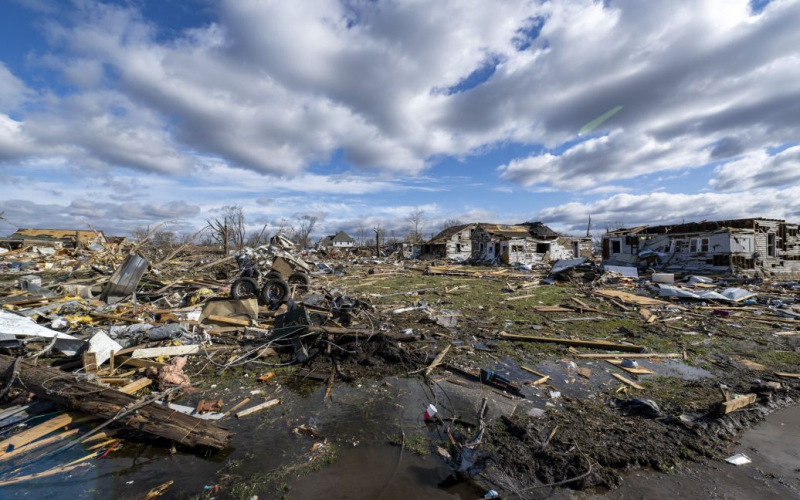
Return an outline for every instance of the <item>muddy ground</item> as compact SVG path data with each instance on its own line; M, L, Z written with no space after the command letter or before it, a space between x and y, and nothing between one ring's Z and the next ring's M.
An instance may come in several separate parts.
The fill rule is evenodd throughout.
M509 498L542 498L555 493L546 484L561 483L557 495L622 497L616 493L639 483L630 496L653 489L651 477L685 477L688 484L705 468L727 470L734 467L721 461L734 451L738 438L776 411L796 404L800 382L776 376L775 371L800 373L800 337L774 335L792 326L760 321L765 317L739 311L725 318L687 304L685 310L662 311L659 321L647 324L635 310L622 311L583 285L534 286L514 292L508 291L521 283L533 283L537 278L430 276L397 268L368 273L368 267L350 266L345 277L315 277L315 285L369 301L381 326L375 339L316 354L306 365L283 365L293 360L291 353L219 372L208 358L193 356L187 369L196 390L177 401L191 406L201 399L222 398L227 407L249 395L257 400L280 397L282 405L249 418L220 421L236 433L231 451L206 457L137 436L97 465L93 474L6 488L8 498L57 498L68 492L71 498L97 498L112 490L116 498L141 498L149 489L170 479L175 481L166 497L181 498L448 498L479 498L490 488ZM499 332L630 342L656 353L679 353L681 358L640 360L640 366L654 371L653 375L632 376L602 360L577 359L573 354L605 351L499 339ZM432 401L458 442L474 433L477 407L484 397L489 399L489 425L480 448L494 455L491 465L469 482L454 472L458 453L441 425L426 425L421 414ZM718 416L721 383L733 394L757 393L757 404L726 416ZM482 368L494 370L521 388L521 395L513 395L459 373ZM763 481L790 484L800 466L796 454L784 453L777 473ZM424 310L392 314L394 309L427 304L431 311L459 311L456 325L442 326ZM533 307L567 304L575 297L601 312L537 312ZM456 371L437 368L426 381L420 373L447 344L451 347L444 361ZM379 332L396 334L409 330L415 341L381 338ZM623 374L644 387L637 390L620 383L611 373ZM522 367L550 376L550 381L536 386L528 384L540 378ZM277 374L269 382L258 382L257 377L271 370ZM659 412L635 402L636 398L654 401ZM333 372L335 383L326 398L326 383ZM725 498L752 498L745 487L743 496L727 493ZM758 452L770 456L769 442ZM579 374L584 367L592 372L588 378ZM681 492L679 479L669 487ZM508 297L532 295L512 302ZM798 489L780 486L795 495Z

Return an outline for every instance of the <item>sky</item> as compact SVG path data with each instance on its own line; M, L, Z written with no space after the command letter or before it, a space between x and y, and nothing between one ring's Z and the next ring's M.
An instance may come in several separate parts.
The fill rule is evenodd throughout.
M223 206L242 205L250 231L291 225L307 214L319 218L316 236L378 225L402 235L410 212L423 210L425 235L437 232L444 221L508 223L540 220L567 234L585 234L590 216L594 234L611 227L757 216L800 221L800 0L531 1L527 0L312 0L294 1L250 0L0 0L0 214L0 235L20 227L97 228L119 236L169 219L172 230L190 232L220 214Z

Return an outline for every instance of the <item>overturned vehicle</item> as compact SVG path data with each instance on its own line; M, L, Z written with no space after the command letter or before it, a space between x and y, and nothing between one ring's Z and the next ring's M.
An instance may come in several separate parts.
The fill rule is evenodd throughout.
M311 283L310 274L311 266L301 259L290 252L295 245L282 234L278 234L271 239L269 245L253 248L245 248L234 255L239 268L239 277L231 286L231 296L236 299L252 296L256 296L261 304L276 308L291 298L305 294L309 289Z

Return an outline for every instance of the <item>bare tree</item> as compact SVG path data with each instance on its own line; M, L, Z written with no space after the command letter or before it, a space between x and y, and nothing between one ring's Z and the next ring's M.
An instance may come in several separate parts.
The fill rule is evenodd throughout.
M229 254L230 244L230 231L227 220L224 218L221 220L218 219L208 220L208 227L210 236L212 237L217 244L222 246L225 255Z
M255 248L266 244L269 240L270 235L267 229L269 225L264 224L262 228L259 232L251 232L246 239L245 246Z
M363 224L359 223L355 228L356 234L356 238L358 246L364 246L365 240L367 234L367 230Z
M318 220L318 217L310 215L303 215L300 220L299 225L295 233L295 238L296 242L301 249L307 248L310 237Z
M208 220L208 226L211 235L218 244L222 245L226 256L231 248L238 250L244 247L246 233L245 226L245 219L242 207L235 205L222 207L222 217Z
M424 225L425 218L424 211L416 207L407 217L407 221L410 227L409 238L410 242L418 242L422 240L422 235L421 230Z
M441 226L441 230L445 230L449 228L462 225L463 223L458 219L452 218L454 219L447 219L443 222Z
M379 221L376 226L374 226L373 230L375 234L375 239L376 257L380 257L381 253L380 252L382 233L382 229Z
M230 222L231 234L230 233L231 243L236 250L241 250L244 246L246 233L245 224L245 219L242 207L241 206L233 205L234 206L223 207L223 209L225 216Z

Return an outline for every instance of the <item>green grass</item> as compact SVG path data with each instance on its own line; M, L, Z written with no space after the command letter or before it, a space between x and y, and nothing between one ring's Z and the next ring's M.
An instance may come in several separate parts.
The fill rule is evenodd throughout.
M425 456L430 454L431 445L429 439L421 435L405 436L405 449L420 456ZM389 443L396 446L402 446L404 440L402 434L397 434L386 437Z
M339 455L339 446L329 442L326 447L310 460L304 456L298 463L273 470L255 473L244 477L236 473L241 465L242 460L235 460L231 461L219 471L221 485L225 492L224 498L235 498L241 500L247 500L254 495L259 495L263 498L287 498L290 490L290 482L316 471L335 462ZM209 499L213 493L203 493L193 497L199 499Z
M688 411L701 413L709 411L721 401L721 393L710 383L701 383L697 381L687 380L675 377L655 376L640 382L645 388L641 396L654 400L662 409L668 412Z

